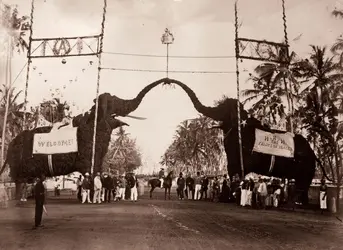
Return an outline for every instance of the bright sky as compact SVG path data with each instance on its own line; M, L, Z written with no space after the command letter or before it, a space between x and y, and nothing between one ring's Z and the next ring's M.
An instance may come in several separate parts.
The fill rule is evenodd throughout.
M104 52L113 52L166 55L166 46L161 44L160 38L167 26L175 36L174 44L170 46L170 55L193 56L234 56L234 0L108 0L104 41ZM135 138L143 153L144 170L148 171L157 166L161 156L171 142L177 125L183 120L196 117L197 113L188 97L180 88L168 89L157 87L147 95L140 106L132 115L147 117L144 121L125 119L131 126L126 130ZM60 59L35 59L31 65L37 69L31 71L28 96L29 104L35 104L49 97L49 88L61 88L65 99L76 104L79 108L78 112L89 109L95 96L97 72L97 57L67 58L67 63L63 65ZM33 38L95 35L100 33L100 26L102 15L102 0L35 0L33 31ZM331 45L340 34L343 21L334 19L330 14L337 3L333 0L286 0L286 8L288 32L291 49L301 56L305 56L310 52L308 44L323 45ZM281 0L239 0L239 21L242 25L239 32L240 37L259 39L282 42L284 36L282 18ZM170 77L181 80L192 88L204 104L211 105L224 94L232 98L236 96L236 74L174 74L170 73ZM109 92L123 98L132 98L145 86L158 79L165 77L165 73L127 72L102 70L100 92ZM169 70L235 71L235 58L228 59L170 59ZM134 57L104 54L102 62L104 67L164 70L166 66L165 58ZM30 14L30 0L6 0L7 3L18 4L20 15ZM25 63L25 54L14 58L13 75L16 76ZM17 89L24 89L26 73L25 69L16 82ZM241 72L241 89L246 88L247 72ZM241 69L251 70L254 63L246 61L240 64ZM292 40L302 34L299 40ZM93 65L89 66L89 61L94 61Z

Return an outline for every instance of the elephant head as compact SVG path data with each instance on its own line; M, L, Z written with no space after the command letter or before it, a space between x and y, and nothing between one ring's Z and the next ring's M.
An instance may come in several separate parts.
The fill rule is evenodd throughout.
M97 123L95 151L95 156L94 171L101 171L102 161L107 152L113 129L123 126L128 126L128 124L117 119L116 116L125 116L137 109L143 98L151 89L165 81L164 78L150 84L141 90L135 98L128 100L123 99L113 96L108 93L101 94L98 99L99 101ZM95 106L94 104L90 111L77 116L73 119L73 126L79 128L78 133L79 159L77 162L77 168L81 170L80 172L87 172L92 164L91 163L93 148L92 150L94 130L95 110Z
M197 97L193 90L183 83L179 81L172 79L168 79L168 83L174 83L182 88L188 95L193 103L194 106L197 111L207 117L211 118L216 121L221 122L219 128L221 128L225 131L229 130L230 128L237 127L238 121L237 103L237 99L227 98L221 101L217 106L213 107L209 107L202 104ZM240 110L241 120L246 120L248 117L248 113L244 109L242 104L240 104Z

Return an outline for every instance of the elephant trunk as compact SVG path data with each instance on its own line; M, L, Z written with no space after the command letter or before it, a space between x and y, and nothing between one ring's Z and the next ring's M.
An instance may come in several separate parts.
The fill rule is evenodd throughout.
M113 114L115 114L121 116L125 116L137 109L145 95L152 89L162 83L166 81L166 79L160 79L148 85L142 89L134 99L128 100L122 100L122 105L116 106ZM113 103L116 104L118 103L118 100L114 100ZM113 96L112 98L118 98Z
M169 83L170 82L174 83L182 88L188 95L193 103L194 106L197 111L205 116L206 116L213 119L213 120L220 121L222 120L222 116L217 107L212 107L204 106L199 100L193 90L188 87L188 86L181 82L173 79L169 79Z

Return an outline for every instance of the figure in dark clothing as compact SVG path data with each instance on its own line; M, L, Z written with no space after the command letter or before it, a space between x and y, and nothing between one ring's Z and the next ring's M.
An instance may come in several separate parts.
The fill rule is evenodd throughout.
M229 201L230 188L229 185L227 178L227 176L228 175L224 174L224 178L222 186L221 198L221 202L225 202L225 203Z
M78 189L77 194L77 198L81 203L82 199L82 176L81 174L77 180L76 185L77 183L77 191Z
M179 177L177 180L177 194L179 198L179 199L183 200L184 198L184 192L186 181L183 177L183 174L181 173L180 172Z
M189 175L186 179L186 195L188 199L193 199L194 193L194 185L195 183L193 178Z
M111 177L112 176L110 176L106 174L105 173L103 180L103 186L105 190L104 201L105 202L106 202L110 203L111 201L111 193L113 189L113 181Z
M219 193L220 187L218 177L216 177L218 176L214 177L214 179L212 187L212 202L216 201L219 197Z
M43 211L43 207L45 203L45 199L46 189L44 183L45 177L44 175L39 178L34 188L35 198L35 224L34 229L35 229L42 226L41 224Z
M209 182L208 178L205 174L202 179L201 195L200 199L205 198L203 199L207 200L207 194Z
M297 196L296 184L294 179L290 180L288 188L288 206L290 206L294 211L295 209L296 204Z
M119 178L117 176L113 176L112 179L112 193L115 201L117 201L117 197L119 196Z

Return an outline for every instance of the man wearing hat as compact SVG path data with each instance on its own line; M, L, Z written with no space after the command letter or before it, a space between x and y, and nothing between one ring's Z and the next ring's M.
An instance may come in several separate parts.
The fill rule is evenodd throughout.
M35 222L34 229L35 229L42 226L41 223L44 206L46 193L46 187L44 183L45 177L43 174L40 178L36 178L38 179L37 182L34 187L35 199L36 204L35 209Z
M159 177L161 184L161 188L163 188L164 179L165 177L165 173L164 168L161 168L160 172L159 170Z
M85 172L85 177L82 182L82 203L85 203L87 199L88 204L89 203L92 203L90 199L90 195L91 183L90 176L88 172L86 174Z
M184 198L184 194L185 184L186 182L184 178L183 177L182 171L179 175L179 178L177 180L177 193L180 200L183 200Z
M100 173L98 172L94 179L94 188L93 203L94 203L98 202L100 205L101 201L101 196L102 184L100 176Z

